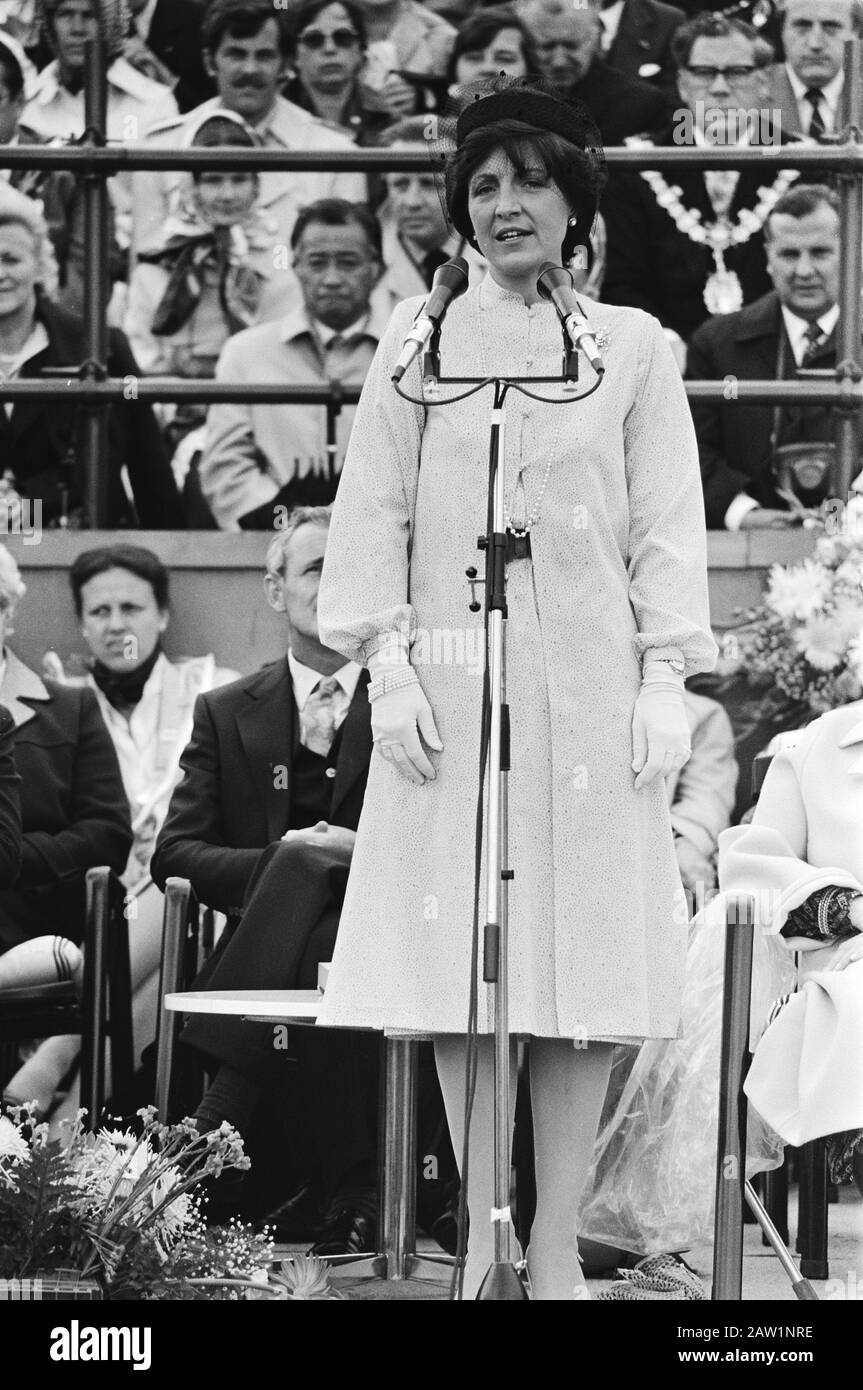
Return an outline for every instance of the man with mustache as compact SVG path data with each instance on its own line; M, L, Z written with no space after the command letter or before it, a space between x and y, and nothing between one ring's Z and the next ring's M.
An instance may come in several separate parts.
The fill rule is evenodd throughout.
M280 94L288 70L291 42L285 11L273 7L269 0L215 0L206 11L202 27L205 67L216 83L219 94L177 120L155 127L145 143L173 149L185 145L184 135L212 110L227 109L242 117L266 147L308 152L347 151L353 148L349 136L330 127ZM264 171L260 176L259 207L271 225L274 253L288 246L299 209L319 199L334 196L362 201L366 196L366 178L360 174L278 172ZM133 243L135 250L150 249L157 243L159 231L169 212L174 211L189 186L188 176L177 172L141 172L134 174L135 208ZM292 274L287 264L279 273Z

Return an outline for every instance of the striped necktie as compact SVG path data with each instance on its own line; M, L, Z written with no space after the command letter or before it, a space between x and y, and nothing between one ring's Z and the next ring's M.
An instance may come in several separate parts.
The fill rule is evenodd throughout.
M805 100L810 104L812 111L807 132L812 138L819 140L826 134L826 127L821 110L821 105L824 99L823 90L812 87L805 92Z

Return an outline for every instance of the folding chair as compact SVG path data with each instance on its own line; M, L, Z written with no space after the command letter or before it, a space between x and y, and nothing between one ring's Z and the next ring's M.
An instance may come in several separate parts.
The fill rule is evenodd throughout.
M81 1104L87 1111L87 1126L93 1130L101 1122L106 1099L107 1052L110 1041L111 1101L121 1113L130 1106L133 1088L133 1055L128 930L125 887L109 867L94 867L87 871L82 995L80 999L71 980L0 991L0 1048L4 1075L12 1074L18 1044L22 1039L71 1034L81 1035Z

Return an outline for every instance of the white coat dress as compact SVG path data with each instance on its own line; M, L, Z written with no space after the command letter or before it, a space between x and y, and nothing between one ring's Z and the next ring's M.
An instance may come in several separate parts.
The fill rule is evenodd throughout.
M645 649L673 644L684 651L688 673L711 669L717 651L709 629L704 515L695 439L682 382L658 322L642 312L586 302L593 326L607 341L605 378L596 393L577 405L543 404L511 391L507 404L506 491L512 523L520 525L535 504L550 464L529 558L508 565L507 695L511 711L510 840L510 1029L515 1034L590 1039L673 1036L678 1026L686 921L662 779L635 793L630 726ZM474 870L474 831L483 661L482 614L470 614L466 567L483 565L476 539L485 528L491 388L458 404L427 408L402 401L389 382L393 364L421 300L397 306L365 382L337 495L318 601L321 640L362 664L397 632L411 642L411 659L435 716L444 751L431 754L437 780L416 787L375 750L321 1023L421 1034L464 1033L467 1025ZM544 301L530 306L488 277L451 306L442 335L443 370L448 375L559 374L562 335L554 309ZM479 983L479 1030L494 1030L490 990ZM417 397L421 390L418 362L403 383ZM596 381L590 366L582 366L580 390Z

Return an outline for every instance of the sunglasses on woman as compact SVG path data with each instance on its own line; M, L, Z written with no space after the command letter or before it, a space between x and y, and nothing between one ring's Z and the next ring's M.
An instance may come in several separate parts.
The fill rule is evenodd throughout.
M348 28L338 28L326 34L321 31L313 29L304 32L299 38L298 42L311 51L315 52L323 49L329 37L336 48L346 50L359 44L359 35L354 31Z

